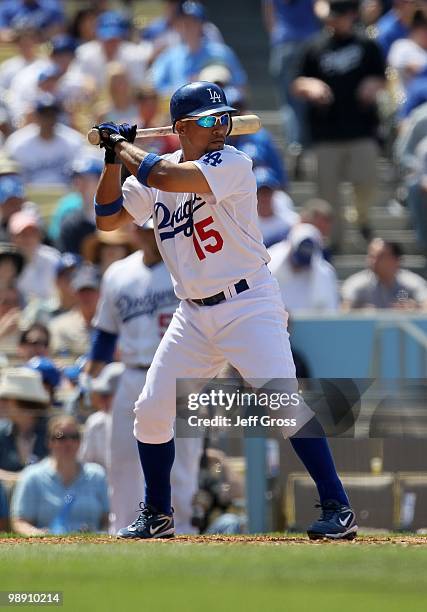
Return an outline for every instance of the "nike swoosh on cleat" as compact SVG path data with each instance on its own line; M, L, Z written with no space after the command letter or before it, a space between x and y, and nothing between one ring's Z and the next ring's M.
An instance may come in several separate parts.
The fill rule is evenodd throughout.
M343 521L340 517L339 519L339 523L344 527L347 527L348 523L349 525L349 521L352 517L352 513L351 513L345 517Z
M169 518L161 523L153 527L153 525L150 525L149 529L150 535L155 535L158 531L162 529L168 525L170 521Z

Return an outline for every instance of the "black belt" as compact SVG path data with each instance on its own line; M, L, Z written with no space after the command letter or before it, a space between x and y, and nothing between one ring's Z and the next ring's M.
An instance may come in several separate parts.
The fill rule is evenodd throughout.
M144 370L148 370L150 366L149 365L139 364L132 365L128 364L126 364L126 367L132 369Z
M222 302L226 300L225 292L220 292L220 293L201 299L192 299L191 301L199 305L212 306ZM249 289L249 285L245 279L241 279L241 280L234 284L235 289L237 294L239 294Z

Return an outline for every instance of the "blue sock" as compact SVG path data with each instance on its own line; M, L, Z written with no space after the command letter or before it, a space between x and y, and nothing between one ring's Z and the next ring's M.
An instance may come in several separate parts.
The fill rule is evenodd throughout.
M175 450L174 437L169 442L161 444L149 444L138 441L138 449L141 463L145 479L145 503L153 507L159 512L170 515L172 511L171 508L171 492L170 475L175 456Z
M349 501L345 491L337 473L332 455L323 429L317 419L313 419L297 433L297 437L289 438L293 448L314 481L318 490L321 504L327 500L336 500L342 504L349 505Z

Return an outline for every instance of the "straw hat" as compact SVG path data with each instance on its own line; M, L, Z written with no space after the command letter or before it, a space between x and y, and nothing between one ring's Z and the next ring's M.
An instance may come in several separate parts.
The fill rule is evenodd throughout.
M129 233L122 228L111 231L106 231L98 230L94 233L87 236L83 239L80 251L83 258L95 264L99 263L99 252L102 245L124 245L127 249L127 256L136 250L135 245Z
M47 405L49 402L49 396L42 383L42 378L39 372L26 367L19 368L5 368L2 373L2 377L0 383L0 398L5 398L33 402Z

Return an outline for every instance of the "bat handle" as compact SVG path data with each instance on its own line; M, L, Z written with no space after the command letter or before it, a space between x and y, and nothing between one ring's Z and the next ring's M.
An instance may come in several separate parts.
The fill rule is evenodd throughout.
M87 139L90 144L95 145L99 145L100 141L100 137L99 130L96 128L91 128L87 135Z

